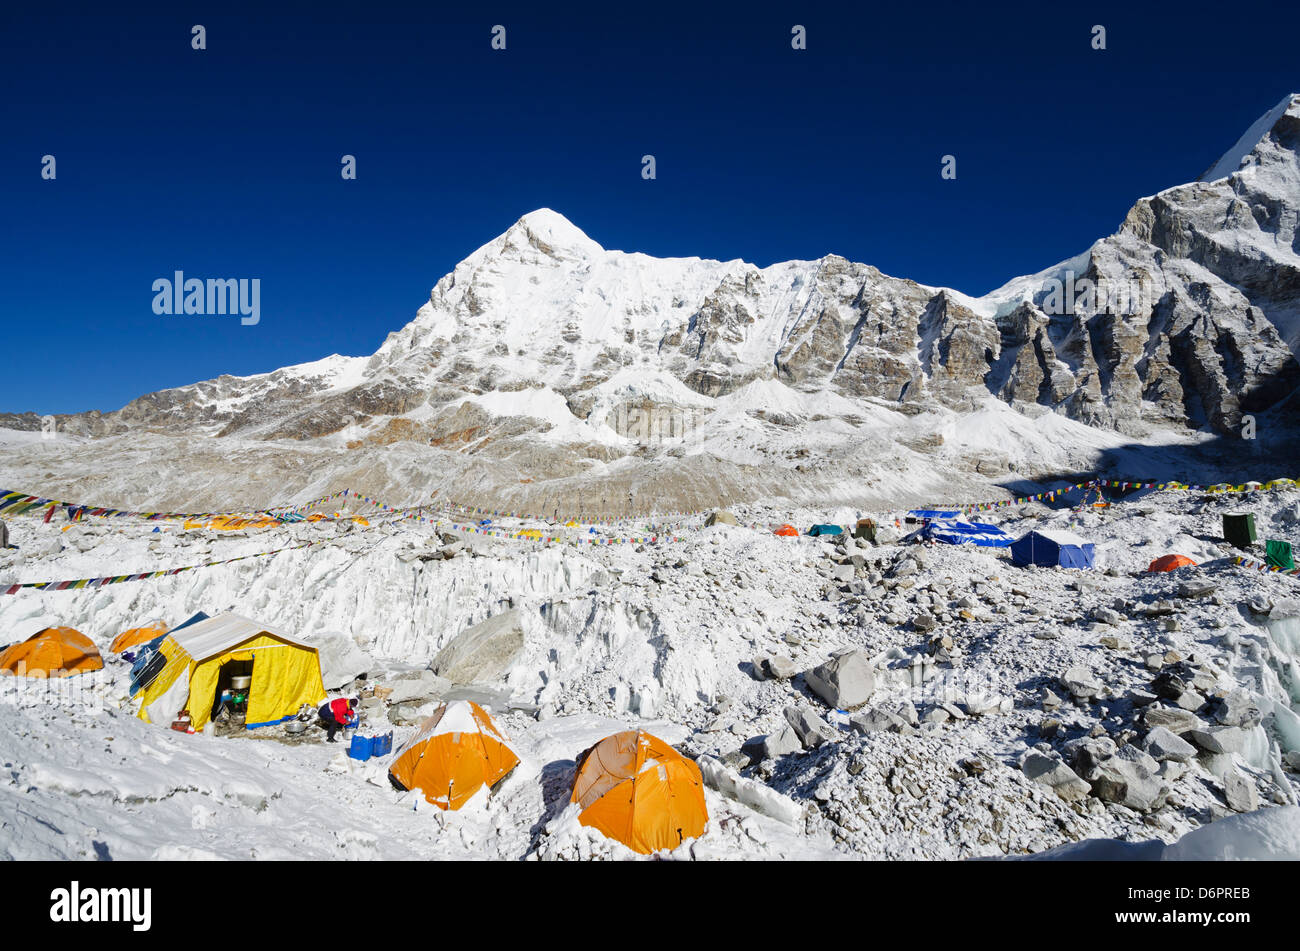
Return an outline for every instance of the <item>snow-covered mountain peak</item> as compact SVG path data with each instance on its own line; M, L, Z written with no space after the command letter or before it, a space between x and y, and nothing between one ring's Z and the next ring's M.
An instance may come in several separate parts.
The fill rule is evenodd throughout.
M1291 93L1253 123L1233 146L1197 180L1203 182L1210 182L1224 178L1239 170L1248 157L1257 151L1283 118L1300 119L1300 93Z
M603 249L563 215L549 208L540 208L523 216L507 231L506 235L524 234L553 247L587 251Z
M554 262L570 265L604 254L605 250L565 217L549 208L541 208L524 215L500 236L480 249L463 263L488 264L501 259L516 261L532 266Z

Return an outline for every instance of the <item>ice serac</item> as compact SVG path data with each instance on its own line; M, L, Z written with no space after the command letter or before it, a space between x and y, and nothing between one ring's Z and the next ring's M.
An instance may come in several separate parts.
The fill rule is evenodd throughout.
M1292 95L1266 114L1203 179L1137 201L1117 231L1070 260L977 298L887 275L834 254L761 268L743 261L666 258L606 249L556 211L539 208L469 255L433 287L426 303L369 358L337 357L248 378L226 377L142 397L117 412L61 419L60 430L96 436L142 430L274 440L332 438L354 447L411 442L473 454L511 456L536 434L581 450L574 456L607 463L640 451L609 423L621 409L690 408L708 415L723 398L770 380L840 409L822 414L851 419L883 406L908 416L937 406L964 414L997 399L1032 417L1051 412L1093 427L1139 436L1161 429L1234 432L1244 414L1266 411L1300 386L1300 236L1300 96ZM814 414L752 404L748 413L768 424L798 428ZM40 419L31 414L1 418L0 425L35 430ZM484 400L491 393L521 394L508 400Z

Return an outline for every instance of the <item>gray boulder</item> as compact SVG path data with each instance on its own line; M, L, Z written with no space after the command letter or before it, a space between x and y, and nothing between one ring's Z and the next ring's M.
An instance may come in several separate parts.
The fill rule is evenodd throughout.
M863 734L875 732L892 732L908 734L913 733L913 727L900 715L881 708L872 708L854 715L850 719L850 725L856 731Z
M803 745L797 733L789 723L784 723L773 733L762 740L762 753L763 759L773 759L782 756L803 751Z
M1223 777L1225 798L1229 807L1238 812L1252 812L1259 808L1258 794L1254 784L1238 770L1234 768Z
M810 708L801 708L787 705L783 712L786 720L796 733L803 749L812 749L826 742L834 742L839 736L837 731L814 713Z
M1177 735L1181 735L1192 729L1204 728L1205 724L1195 713L1179 708L1160 706L1148 706L1143 714L1143 721L1149 729L1164 727Z
M416 676L391 682L391 692L386 699L393 705L413 703L417 706L441 697L451 686L449 682L427 670L421 672Z
M1263 714L1256 700L1248 691L1239 689L1233 691L1226 696L1212 701L1208 713L1209 717L1221 725L1249 729L1262 723Z
M805 673L805 681L812 691L834 709L852 709L866 703L875 687L875 676L868 657L864 651L855 650L837 656Z
M360 675L369 673L374 665L371 657L363 651L351 636L336 630L311 635L308 640L318 651L323 684L327 690L335 690L344 687Z
M1143 746L1146 752L1158 762L1173 760L1180 762L1185 762L1193 758L1196 754L1196 748L1190 743L1184 740L1165 727L1156 727L1146 737Z
M1082 779L1063 762L1035 751L1030 751L1022 764L1022 771L1031 780L1051 787L1061 799L1068 801L1077 801L1087 796L1090 790L1090 785Z
M1245 745L1246 733L1238 727L1220 726L1189 730L1184 737L1205 752L1213 754L1229 754L1241 752Z
M491 617L460 632L437 654L429 668L439 675L457 684L498 681L523 649L525 642L520 610L511 609Z
M1091 779L1090 775L1102 762L1113 755L1117 749L1116 743L1107 736L1093 737L1079 737L1064 744L1063 752L1077 773L1085 779Z
M1082 666L1075 666L1067 670L1060 676L1059 681L1062 687L1078 700L1089 700L1094 698L1102 691L1102 684L1094 678L1091 672Z
M1158 775L1159 765L1151 756L1130 744L1118 749L1114 755L1102 761L1082 777L1090 781L1093 794L1106 801L1114 802L1139 811L1149 811L1163 804L1170 790Z
M1103 624L1114 626L1123 622L1124 618L1116 611L1110 608L1103 607L1099 607L1092 613L1093 619Z
M790 657L778 655L767 657L764 663L765 673L772 678L780 680L787 680L795 676L799 672Z

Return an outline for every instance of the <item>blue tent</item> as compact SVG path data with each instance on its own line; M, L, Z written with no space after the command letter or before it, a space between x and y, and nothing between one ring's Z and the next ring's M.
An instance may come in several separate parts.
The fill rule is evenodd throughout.
M481 519L478 524L480 526L485 526L493 524L490 519Z
M815 537L826 535L840 535L843 531L842 527L837 525L821 524L816 524L809 529L807 535Z
M957 521L936 521L930 523L923 531L923 538L949 544L972 544L982 547L1007 547L1012 545L1014 539L998 527L984 523L968 523Z
M1013 563L1019 566L1034 565L1054 567L1089 568L1094 566L1095 546L1070 532L1060 531L1031 531L1010 546Z
M163 663L162 656L158 651L165 638L174 632L209 618L205 612L198 612L181 624L152 640L139 645L135 652L131 672L130 696L134 696L138 691L149 684L161 669Z

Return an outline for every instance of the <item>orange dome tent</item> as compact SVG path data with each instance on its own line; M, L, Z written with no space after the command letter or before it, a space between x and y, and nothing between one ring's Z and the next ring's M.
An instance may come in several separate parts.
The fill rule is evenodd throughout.
M789 524L783 524L773 532L776 536L792 537L798 537L800 533L795 527Z
M120 653L152 640L166 633L168 629L166 624L160 620L155 620L146 625L126 630L115 638L110 647L111 653Z
M659 738L642 731L627 731L605 738L579 756L571 800L582 807L579 821L643 854L677 847L683 840L701 835L708 820L700 769Z
M103 669L102 657L91 640L76 630L66 627L45 628L31 637L0 652L0 672L38 678L65 677Z
M389 772L390 781L401 790L420 789L427 801L445 810L459 810L482 786L492 787L514 769L519 760L487 713L476 704L468 701L452 701L441 706L398 751Z
M1195 566L1196 562L1186 556L1178 554L1164 555L1152 561L1148 567L1148 572L1168 572L1182 567Z

